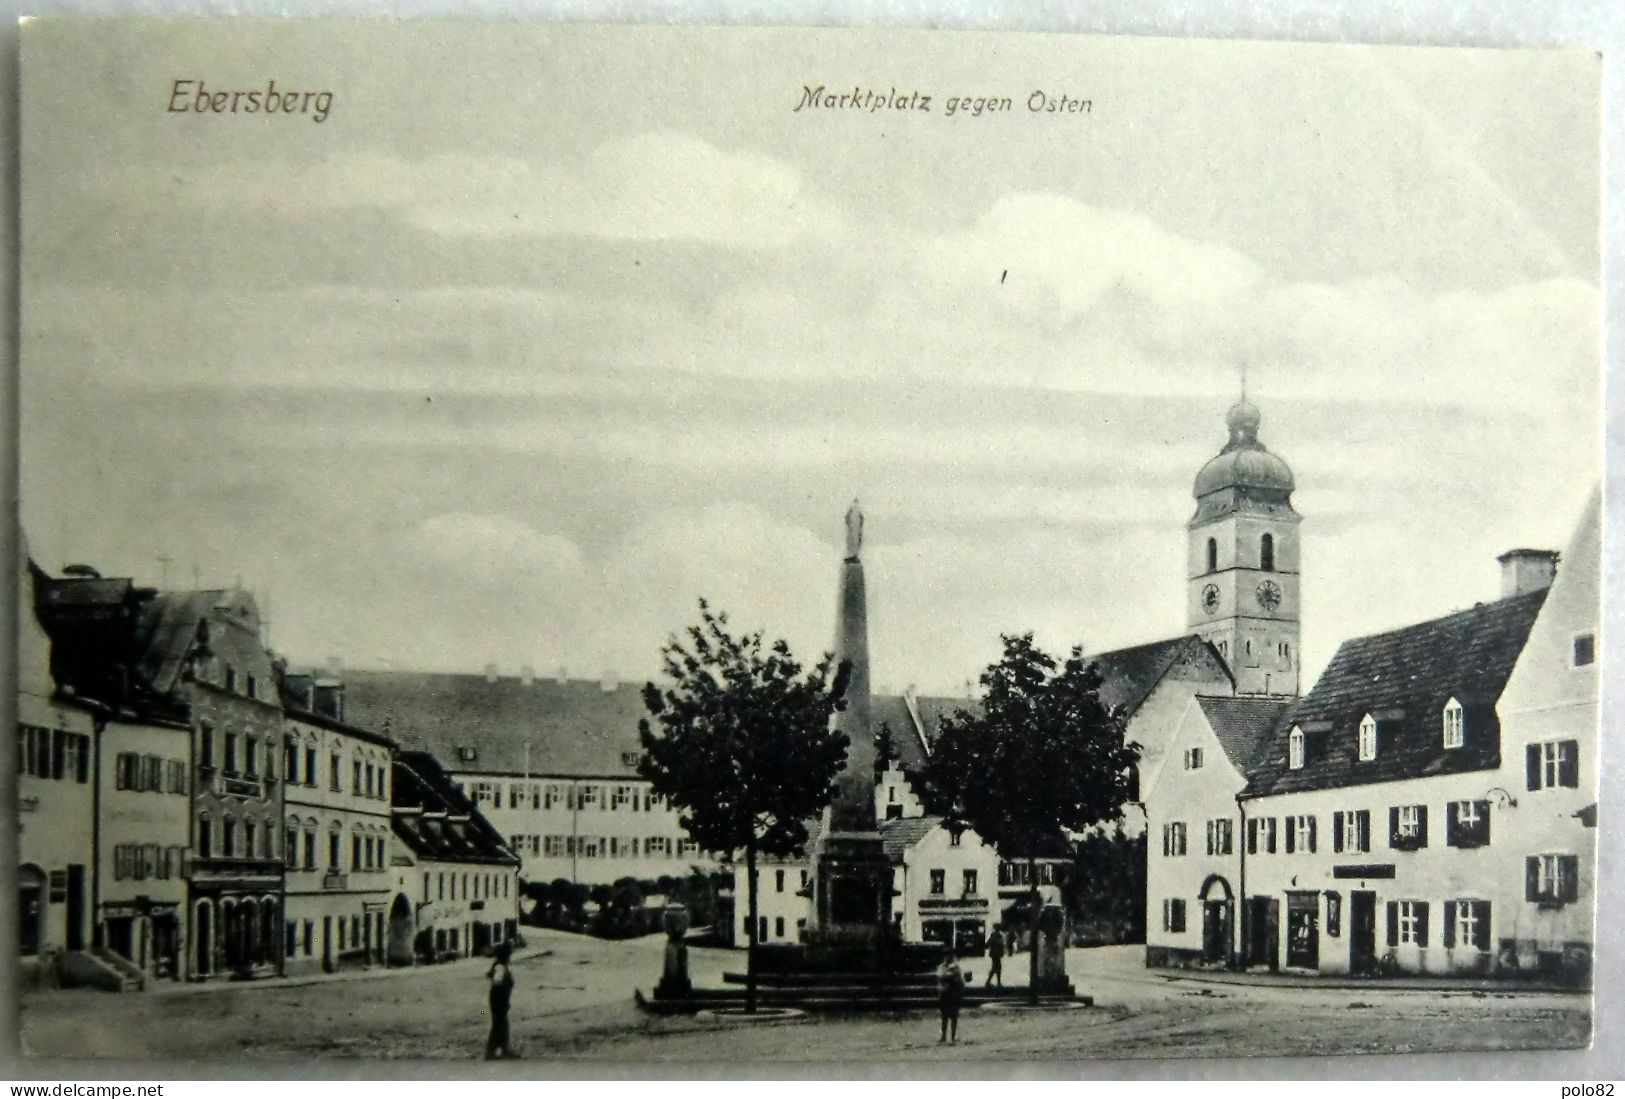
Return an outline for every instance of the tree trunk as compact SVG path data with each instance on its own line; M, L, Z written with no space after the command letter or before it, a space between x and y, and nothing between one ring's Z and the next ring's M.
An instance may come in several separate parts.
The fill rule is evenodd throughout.
M758 893L756 848L753 840L746 847L748 904L747 969L746 978L746 1012L750 1014L756 1011L756 953L758 930Z
M1036 859L1029 854L1028 862L1030 894L1030 921L1031 933L1029 967L1029 986L1028 1003L1036 1006L1039 998L1038 978L1039 974L1039 956L1041 932L1039 921L1041 907L1038 876L1036 868Z

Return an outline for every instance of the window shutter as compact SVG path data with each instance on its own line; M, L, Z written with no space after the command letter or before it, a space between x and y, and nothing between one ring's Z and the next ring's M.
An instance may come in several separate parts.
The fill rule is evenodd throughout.
M90 745L89 738L79 737L80 749L77 759L75 780L80 783L86 783L89 779Z
M1426 847L1428 843L1428 808L1425 804L1417 807L1418 813L1418 832L1416 844L1418 848Z
M1454 847L1461 846L1461 841L1459 822L1459 802L1447 802L1446 831L1446 845Z
M1455 946L1456 907L1458 902L1453 901L1445 901L1443 905L1442 918L1443 922L1441 939L1443 946L1450 948ZM1471 902L1459 902L1463 904L1471 904Z
M1246 849L1248 854L1257 854L1257 829L1258 821L1254 819L1247 821L1246 834Z
M1390 900L1386 905L1387 927L1387 945L1392 947L1398 945L1398 903Z
M1479 818L1478 833L1478 844L1485 847L1490 843L1491 835L1490 803L1486 800L1474 803Z
M1567 855L1559 857L1560 873L1562 889L1560 899L1566 902L1573 902L1577 900L1578 870L1578 857L1573 855Z
M55 780L63 779L66 734L60 730L54 730L51 735L51 754L50 777Z
M1361 852L1367 852L1371 850L1370 827L1370 810L1361 810L1358 812L1357 827Z
M1539 900L1539 856L1528 856L1526 860L1526 901L1535 902Z
M1294 853L1295 847L1295 834L1296 830L1293 824L1294 818L1289 816L1282 818L1285 825L1285 852L1289 854Z
M1333 847L1334 853L1341 853L1344 848L1343 827L1344 815L1343 811L1334 811L1333 818Z
M1170 830L1169 825L1165 824L1162 830L1162 855L1168 858L1170 851Z
M1540 788L1541 771L1539 745L1529 743L1526 747L1526 767L1527 789L1533 791Z
M1276 817L1267 818L1268 826L1266 831L1267 847L1267 853L1273 854L1277 851L1276 824Z
M115 767L115 789L121 790L126 788L126 760L128 756L122 753L117 756Z
M1308 822L1309 823L1308 840L1308 852L1313 854L1316 850L1317 842L1317 818L1311 815Z
M1490 936L1490 902L1486 901L1471 902L1474 907L1476 918L1474 929L1474 940L1473 944L1478 950L1485 951L1489 950Z
M1416 908L1417 944L1422 947L1428 947L1428 922L1429 906L1427 902L1415 902Z
M1578 784L1578 742L1571 740L1562 742L1560 750L1562 754L1559 766L1559 784L1564 787L1577 788Z
M1389 815L1390 821L1390 846L1397 848L1399 845L1399 811L1398 807L1391 807Z

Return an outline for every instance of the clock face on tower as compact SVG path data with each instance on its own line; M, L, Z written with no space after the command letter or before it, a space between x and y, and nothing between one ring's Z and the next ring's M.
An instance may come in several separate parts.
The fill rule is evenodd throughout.
M1280 605L1282 596L1280 587L1273 581L1266 580L1259 584L1256 593L1258 603L1264 610L1273 611Z
M1220 593L1216 585L1208 584L1203 589L1201 593L1201 601L1203 609L1211 615L1218 609Z

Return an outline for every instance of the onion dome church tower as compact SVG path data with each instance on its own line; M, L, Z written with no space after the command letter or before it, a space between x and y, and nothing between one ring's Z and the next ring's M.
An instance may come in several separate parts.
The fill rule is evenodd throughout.
M1227 412L1228 443L1198 472L1193 489L1197 509L1188 524L1187 621L1190 630L1213 644L1234 676L1237 694L1296 696L1300 688L1299 515L1290 503L1295 481L1288 465L1259 441L1260 412L1244 396Z

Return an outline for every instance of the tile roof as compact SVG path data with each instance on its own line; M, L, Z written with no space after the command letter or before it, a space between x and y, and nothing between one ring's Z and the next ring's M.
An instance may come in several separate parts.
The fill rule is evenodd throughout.
M1212 730L1231 762L1242 775L1248 775L1256 760L1271 744L1277 726L1295 702L1291 699L1217 696L1198 696L1197 700Z
M222 607L229 606L257 630L258 613L250 593L232 589L161 592L143 604L136 632L136 647L140 672L158 693L167 694L174 690L196 638L199 621L220 619Z
M1499 767L1499 722L1495 706L1546 596L1545 589L1484 604L1437 619L1343 643L1313 689L1280 721L1266 749L1259 755L1243 797L1374 783ZM1452 750L1442 747L1442 710L1453 696L1464 708L1465 744ZM1357 729L1367 712L1378 721L1377 757L1363 762L1357 759ZM1295 770L1288 768L1288 737L1294 725L1305 731L1305 765Z
M1132 716L1176 662L1183 658L1210 668L1210 676L1215 682L1228 681L1229 675L1223 662L1207 643L1194 634L1176 637L1087 656L1098 665L1104 681L1100 692L1102 700L1110 706L1122 706L1125 716Z
M392 823L395 834L417 857L444 861L515 865L520 862L507 847L501 835L455 785L437 760L428 752L400 751L395 755L392 791Z
M879 826L883 847L889 860L894 863L900 863L907 849L918 843L943 823L944 818L937 816L921 816L882 821Z
M642 699L642 682L603 684L596 680L524 679L481 675L345 669L343 674L346 721L379 731L406 747L430 751L455 771L613 778L634 776L639 752L638 721L648 715ZM872 699L872 722L877 732L882 721L889 725L903 765L909 768L923 766L927 748L904 697L879 695ZM962 703L944 699L916 699L928 731L935 728L941 713ZM465 749L473 749L474 759L464 760Z

